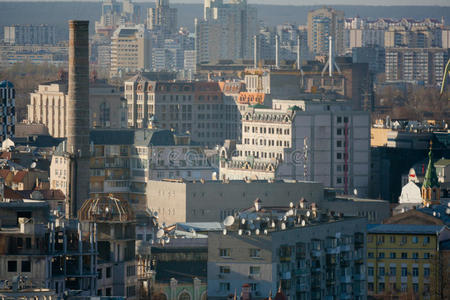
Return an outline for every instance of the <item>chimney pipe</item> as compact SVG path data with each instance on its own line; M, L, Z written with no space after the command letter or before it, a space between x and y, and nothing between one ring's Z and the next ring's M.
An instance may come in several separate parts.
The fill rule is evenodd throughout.
M67 148L71 156L71 168L70 217L76 217L76 213L83 203L89 196L89 175L88 177L90 151L89 150L89 21L69 20L69 63L68 86L67 117Z
M329 37L329 65L328 63L329 71L329 77L332 77L333 70L334 64L334 58L333 39L331 35Z

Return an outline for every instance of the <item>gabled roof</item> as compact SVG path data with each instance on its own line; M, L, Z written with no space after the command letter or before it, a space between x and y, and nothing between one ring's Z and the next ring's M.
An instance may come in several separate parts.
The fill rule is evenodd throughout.
M423 185L423 187L428 188L439 187L440 185L438 181L438 179L435 166L434 164L431 146L430 145L430 150L428 156L429 156L429 160L427 169L425 175Z
M17 172L14 176L12 180L12 181L17 183L19 182L23 182L23 180L27 174L29 172L27 171L17 171Z

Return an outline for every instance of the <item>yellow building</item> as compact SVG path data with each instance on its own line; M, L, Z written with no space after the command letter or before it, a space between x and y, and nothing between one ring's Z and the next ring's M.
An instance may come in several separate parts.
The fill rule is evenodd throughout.
M367 239L367 269L368 295L376 299L383 299L390 297L408 296L412 299L442 299L440 273L442 269L440 261L439 241L448 237L449 231L445 225L417 225L395 224L384 224L382 225L369 225Z

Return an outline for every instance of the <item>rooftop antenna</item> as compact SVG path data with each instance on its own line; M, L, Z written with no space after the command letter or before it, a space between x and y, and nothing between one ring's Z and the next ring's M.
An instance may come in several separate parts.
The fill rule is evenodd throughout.
M321 75L324 76L324 74L328 66L329 76L330 77L334 76L332 75L334 71L334 67L336 67L336 69L341 75L341 71L340 69L336 63L334 57L333 38L330 34L329 39L329 56L328 60L323 69Z
M276 69L278 69L280 68L279 57L279 46L280 38L278 34L276 34L275 37L275 63Z
M256 34L254 37L254 69L257 69L258 65L258 38Z

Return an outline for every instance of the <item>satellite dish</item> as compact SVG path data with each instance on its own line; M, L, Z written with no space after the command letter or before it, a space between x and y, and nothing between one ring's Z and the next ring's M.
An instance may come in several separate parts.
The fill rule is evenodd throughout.
M250 227L251 230L254 230L256 228L254 224L252 222L249 227Z
M356 188L355 188L353 192L356 197L358 194L358 192Z
M251 231L249 229L247 232L248 237L249 236L251 235Z
M283 221L283 223L281 223L281 230L285 230L286 229L286 225Z
M294 206L293 202L290 202L289 207L291 208L295 207Z
M37 165L36 162L32 162L30 168L32 169L36 168Z
M158 213L156 210L154 213L153 211L153 216L156 218L158 218Z
M266 229L264 229L264 234L267 235L268 234L268 230Z
M309 210L308 210L306 214L307 217L310 217L311 214Z
M223 235L227 235L227 229L223 229Z
M235 223L235 218L232 216L227 216L224 220L223 222L224 226L229 226L233 225L234 221Z
M255 232L256 235L259 235L260 234L260 230L258 229L256 229Z
M273 229L275 227L275 223L276 222L272 221L271 226Z
M304 220L302 220L301 223L302 226L305 226L306 225L306 221Z
M243 230L241 229L239 229L238 232L239 235L242 235L243 234Z
M246 222L245 218L242 218L241 221L242 224L245 224Z
M294 211L295 210L291 209L286 213L286 216L293 216L294 215Z
M164 236L164 241L165 243L169 243L170 241L170 237L166 236L165 238Z
M163 229L159 229L156 234L156 237L159 239L164 236L164 232L165 233Z

